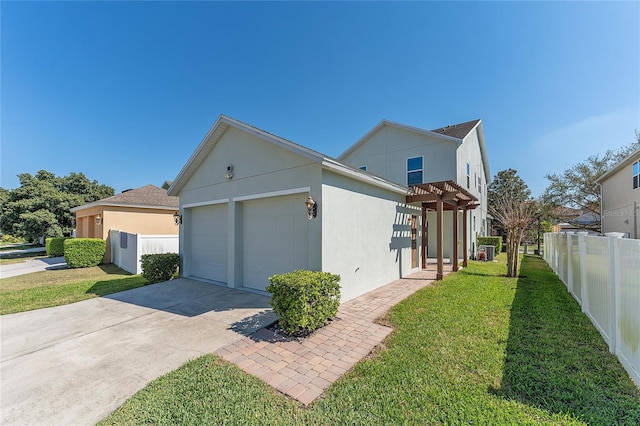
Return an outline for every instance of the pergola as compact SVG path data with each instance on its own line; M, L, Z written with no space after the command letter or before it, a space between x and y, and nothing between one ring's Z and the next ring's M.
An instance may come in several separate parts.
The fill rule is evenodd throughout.
M453 272L458 270L458 213L461 209L463 213L463 267L467 266L468 257L467 253L468 249L467 238L468 229L467 212L476 208L478 199L466 190L453 181L441 181L410 186L406 200L407 204L421 203L422 213L422 223L421 256L422 270L427 268L427 255L426 251L427 241L426 231L427 221L427 210L436 210L437 239L436 243L437 259L437 272L436 279L440 281L443 277L443 211L452 211L453 221L453 243L451 259Z

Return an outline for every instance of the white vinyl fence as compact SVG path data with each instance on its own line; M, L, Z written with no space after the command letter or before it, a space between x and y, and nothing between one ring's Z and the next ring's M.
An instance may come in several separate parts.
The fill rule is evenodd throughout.
M128 272L135 274L139 274L142 272L140 260L142 255L147 254L170 253L179 253L179 235L154 235L132 234L117 230L112 229L110 232L111 262Z
M586 232L577 233L545 233L544 239L545 246L544 255L545 260L566 285L568 290L579 303L583 311L591 320L608 344L611 352L617 355L623 365L637 385L640 386L640 239L623 239L621 233L611 233L604 237L598 236L588 236Z

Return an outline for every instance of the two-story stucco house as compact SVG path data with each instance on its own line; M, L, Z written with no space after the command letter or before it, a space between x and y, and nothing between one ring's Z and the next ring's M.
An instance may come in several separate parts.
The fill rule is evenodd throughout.
M640 225L639 221L640 211L640 148L632 153L598 179L601 186L601 233L617 232L624 233L626 237L640 239Z
M338 160L221 114L169 188L167 194L179 197L181 217L180 234L181 273L185 276L250 291L264 291L271 275L299 269L324 270L341 275L342 301L347 300L426 267L426 256L442 258L450 256L457 245L459 257L465 259L486 221L486 186L489 173L481 121L476 121L429 131L383 121L349 149Z
M481 119L428 131L384 120L337 158L340 162L362 169L396 183L405 186L443 181L453 181L468 191L480 201L478 207L469 213L468 222L467 245L470 255L476 244L477 236L488 235L487 212L487 186L490 179L490 174ZM451 257L452 239L444 238L444 257ZM436 232L428 232L428 247L435 247ZM445 229L451 229L452 218L450 213L444 216ZM428 223L434 223L436 213L432 210L428 215ZM429 257L436 254L429 252Z

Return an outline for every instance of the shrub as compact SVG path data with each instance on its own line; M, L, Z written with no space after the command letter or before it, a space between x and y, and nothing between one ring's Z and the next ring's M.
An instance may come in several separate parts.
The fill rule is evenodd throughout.
M320 271L316 272L305 270L298 270L289 273L275 275L269 278L270 283L265 289L272 294L270 303L275 313L279 315L279 325L286 332L290 334L307 334L323 326L327 320L336 316L340 301L340 276Z
M169 280L174 276L178 269L180 261L179 255L175 253L165 253L163 254L146 254L141 256L142 276L147 279L151 283L155 283Z
M102 261L106 251L106 243L104 240L95 238L79 238L75 239L71 238L64 241L64 255L68 268L77 268L90 267L99 265Z
M11 235L7 234L3 234L1 240L2 242L7 243L25 243L26 241L22 238L15 237Z
M477 238L477 242L478 246L483 245L491 245L495 247L495 254L500 253L502 250L502 237L498 236L485 236L483 237L479 237Z
M64 255L64 241L71 237L55 237L53 238L47 238L45 244L46 250L46 254L50 257L56 257Z

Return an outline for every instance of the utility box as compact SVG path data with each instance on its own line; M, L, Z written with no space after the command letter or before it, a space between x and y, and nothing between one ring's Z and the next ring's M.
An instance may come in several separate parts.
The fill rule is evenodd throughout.
M492 245L480 245L479 247L479 251L485 253L484 260L487 261L493 261L495 257L495 247Z

